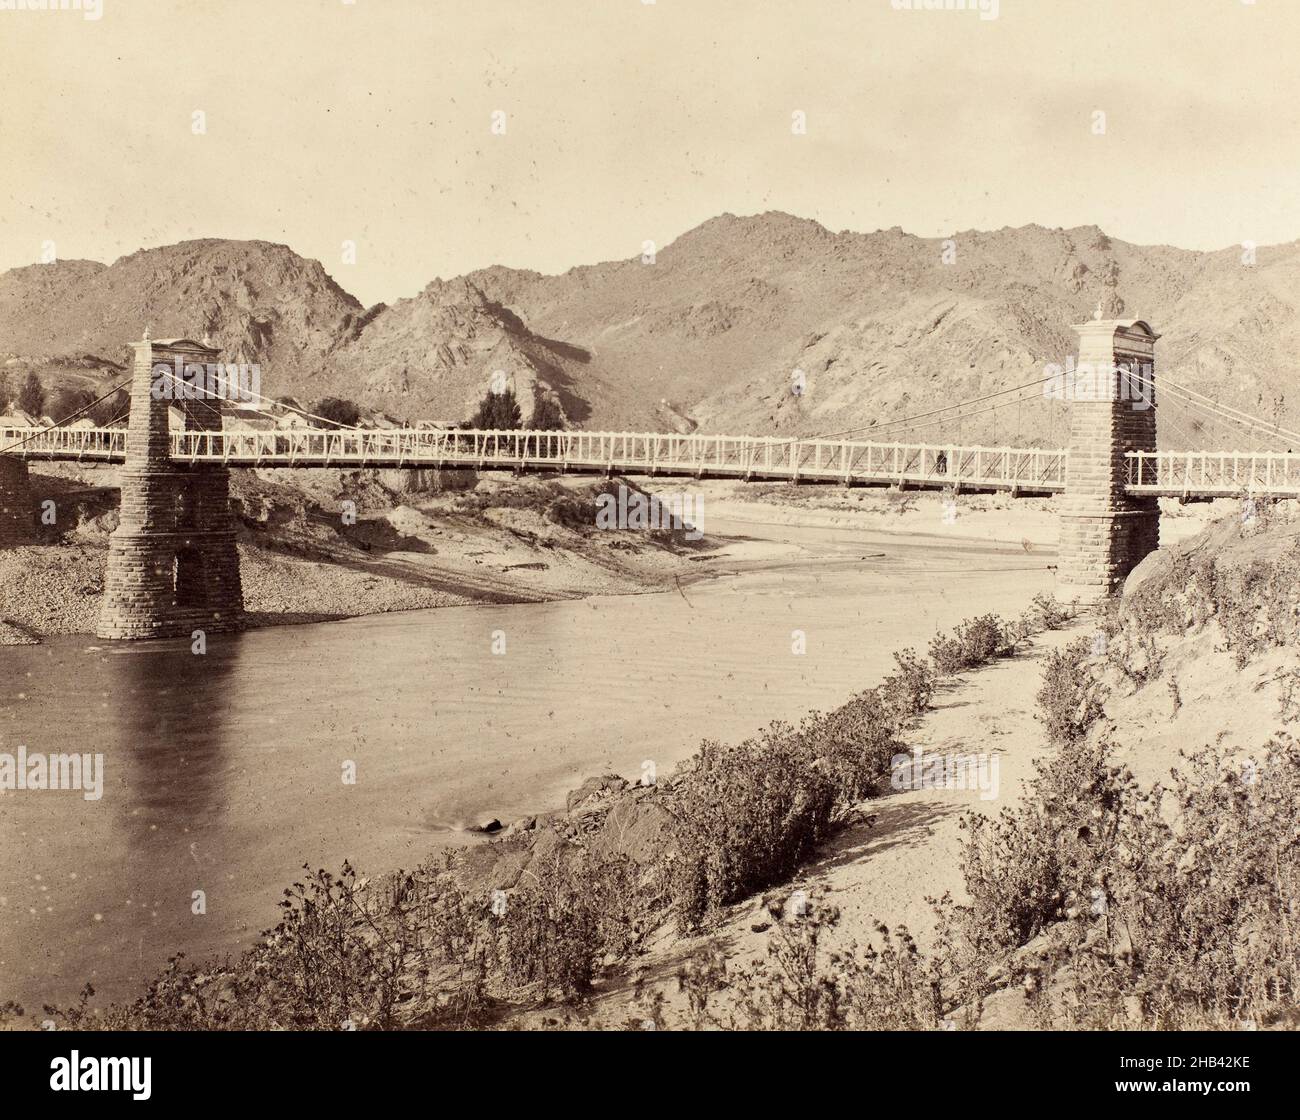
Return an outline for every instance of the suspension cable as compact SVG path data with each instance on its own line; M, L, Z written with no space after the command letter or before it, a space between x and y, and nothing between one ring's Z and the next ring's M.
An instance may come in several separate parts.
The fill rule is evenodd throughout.
M819 434L800 438L813 439L832 439L862 431L875 431L906 424L912 421L929 417L940 413L963 408L1028 388L1032 388L1057 378L1053 375L966 401L906 417L877 424L865 425L840 432ZM948 417L949 421L959 417Z

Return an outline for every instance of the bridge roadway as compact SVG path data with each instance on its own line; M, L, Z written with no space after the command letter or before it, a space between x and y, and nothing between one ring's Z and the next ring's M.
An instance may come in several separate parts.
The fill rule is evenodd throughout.
M1046 495L1063 491L1066 454L1063 450L973 447L691 434L445 430L422 429L356 430L285 429L281 430L172 431L171 459L178 463L221 463L230 467L339 468L459 468L633 474L851 484L901 485ZM124 463L126 429L0 429L0 449L29 460Z
M1048 495L1064 491L1068 452L1062 449L1002 448L694 434L448 430L421 429L361 430L172 431L172 460L181 463L221 463L231 467L336 468L463 468L533 472L614 473L840 484L884 485ZM1160 451L1128 453L1125 491L1134 495L1206 498L1248 495L1300 497L1300 454L1290 452ZM0 428L0 451L28 460L124 463L126 430L122 428Z

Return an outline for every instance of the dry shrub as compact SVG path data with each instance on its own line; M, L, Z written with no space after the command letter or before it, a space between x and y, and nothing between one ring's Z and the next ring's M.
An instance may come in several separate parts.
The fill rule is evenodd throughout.
M568 853L561 850L530 866L524 879L510 896L499 919L498 938L503 977L511 985L538 985L541 996L571 1000L588 994L599 966L607 953L624 957L637 941L634 876L625 859L601 860L582 850Z
M937 635L930 644L930 657L939 676L947 676L981 666L999 657L1008 656L1015 651L1016 643L1027 637L1027 627L1021 626L1011 629L997 614L987 614L962 622L949 636Z
M1042 683L1036 697L1039 708L1039 717L1045 725L1052 742L1058 744L1068 743L1083 736L1102 711L1102 702L1097 685L1087 663L1093 651L1090 640L1081 637L1062 649L1048 652L1043 671Z
M836 786L829 763L812 755L809 737L775 724L758 738L733 747L707 742L694 759L692 768L673 789L673 811L680 822L680 851L676 887L681 928L696 929L709 912L780 879L800 864L828 834L836 804Z
M1294 907L1300 887L1300 756L1291 740L1272 742L1256 765L1246 768L1209 748L1192 755L1169 789L1140 790L1125 770L1104 764L1055 818L1038 806L1025 807L985 851L975 882L980 897L961 917L962 931L1004 950L1005 980L1029 979L1042 1025L1056 1027L1183 1029L1294 1024L1300 993L1300 949L1294 936ZM1051 891L1039 890L1040 910L1007 939L1004 920L987 901L999 876L1024 880L1031 860L1046 861ZM972 963L996 968L994 952ZM1078 746L1064 750L1062 757L1077 763ZM1017 943L1033 951L1009 955Z
M893 931L881 924L875 928L881 946L861 949L853 943L840 950L826 951L821 942L839 921L839 910L818 901L799 912L780 915L769 936L766 959L727 978L737 1009L727 1025L752 1030L933 1030L940 1024L939 979L904 927ZM717 1019L698 1010L722 984L710 974L710 986L691 990L697 1020Z

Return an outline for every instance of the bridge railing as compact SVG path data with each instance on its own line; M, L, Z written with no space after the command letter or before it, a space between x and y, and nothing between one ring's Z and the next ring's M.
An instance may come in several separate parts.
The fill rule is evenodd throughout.
M1218 495L1230 496L1244 493L1293 494L1300 495L1300 454L1289 452L1264 452L1156 451L1127 453L1127 489L1140 493L1207 496Z
M1027 449L790 439L723 435L564 431L419 430L245 430L173 432L173 457L180 460L224 462L237 465L406 465L534 467L549 465L557 468L794 479L904 481L1051 490L1063 487L1067 453L1059 449Z
M416 429L303 429L172 431L171 456L176 461L221 463L233 466L298 467L320 466L533 468L787 480L894 483L1054 492L1063 488L1067 453L1059 449L1001 448L719 435L568 431L515 431ZM2 448L14 443L13 453L35 458L123 461L126 438L125 429L53 429L8 429Z
M118 428L0 427L0 452L25 457L71 460L106 461L121 461L125 454L126 430Z

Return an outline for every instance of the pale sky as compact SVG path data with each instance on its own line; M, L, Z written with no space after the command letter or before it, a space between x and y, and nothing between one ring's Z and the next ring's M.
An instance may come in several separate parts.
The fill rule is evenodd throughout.
M895 11L890 0L102 0L103 13L0 11L0 269L36 262L48 240L60 257L111 261L134 250L202 236L280 241L323 265L365 304L412 295L429 281L497 263L548 271L639 254L646 239L661 245L715 214L784 210L838 230L898 227L925 237L1035 222L1052 227L1095 223L1121 239L1203 249L1300 238L1300 2L1286 0L1002 0L995 21L971 12ZM506 112L506 135L491 134L493 111ZM807 134L791 134L793 111L806 113ZM342 263L342 242L357 242L356 264ZM1096 109L1106 112L1106 134L1092 133ZM206 113L206 134L193 132L194 111Z

